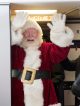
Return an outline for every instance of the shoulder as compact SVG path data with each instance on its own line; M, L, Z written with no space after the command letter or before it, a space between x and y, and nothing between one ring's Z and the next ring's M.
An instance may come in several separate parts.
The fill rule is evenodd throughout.
M51 42L44 42L41 44L41 48L49 48L60 47Z
M48 52L51 48L55 47L53 46L54 44L50 42L43 42L41 45L40 49L41 51L45 51Z
M41 47L48 47L52 45L52 43L50 42L43 42L41 45Z
M14 49L19 50L23 50L23 48L21 48L21 47L17 45L12 45L14 46L11 46L12 51Z
M11 45L11 53L14 54L25 54L25 52L23 48L17 45L13 45L12 47Z

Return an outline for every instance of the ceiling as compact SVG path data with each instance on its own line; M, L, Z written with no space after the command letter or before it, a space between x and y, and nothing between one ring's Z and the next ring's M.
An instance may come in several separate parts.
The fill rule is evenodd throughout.
M23 3L22 4L20 3L21 4L17 3L11 3L10 7L11 9L11 14L15 14L14 11L15 10L44 10L42 9L46 10L50 9L49 10L57 9L59 13L65 13L66 14L68 18L75 19L73 18L78 19L80 19L80 1L74 1L72 2L50 2L46 3L48 2L40 3L42 2L38 3L40 2L36 3L38 2L34 3L25 3L27 4Z

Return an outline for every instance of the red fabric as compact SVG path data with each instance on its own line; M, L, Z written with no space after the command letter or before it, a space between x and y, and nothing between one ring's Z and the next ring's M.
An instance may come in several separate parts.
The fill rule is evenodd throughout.
M51 43L47 43L45 42L43 43L42 44L40 48L39 48L41 52L41 57L40 57L42 62L41 65L40 70L45 71L52 71L53 69L54 64L58 63L64 59L65 57L66 59L69 50L68 46L67 48L61 48ZM21 81L16 78L12 78L12 106L24 106L24 100L23 87ZM58 102L57 99L54 88L54 86L51 80L47 80L46 79L42 80L43 82L44 89L43 93L44 101L44 106L48 106L50 104L54 104ZM18 46L14 45L13 47L12 45L12 51L11 55L12 54L11 56L12 60L11 58L12 62L12 69L21 69L19 70L23 69L23 65L25 56L25 52L24 52L23 48L21 48Z

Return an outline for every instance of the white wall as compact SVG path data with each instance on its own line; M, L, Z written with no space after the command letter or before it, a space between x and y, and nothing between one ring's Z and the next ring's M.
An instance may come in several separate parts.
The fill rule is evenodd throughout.
M11 76L10 73L10 27L9 12L9 5L1 5L0 3L0 106L11 106L11 88L10 83L11 85L10 76Z

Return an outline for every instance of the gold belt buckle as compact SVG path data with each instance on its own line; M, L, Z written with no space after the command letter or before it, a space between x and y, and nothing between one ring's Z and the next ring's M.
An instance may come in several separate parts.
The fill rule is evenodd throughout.
M26 67L23 69L22 77L21 78L21 82L28 84L32 84L34 81L36 73L36 70L32 68ZM30 80L26 80L25 78L28 71L31 72L32 72L31 79Z

